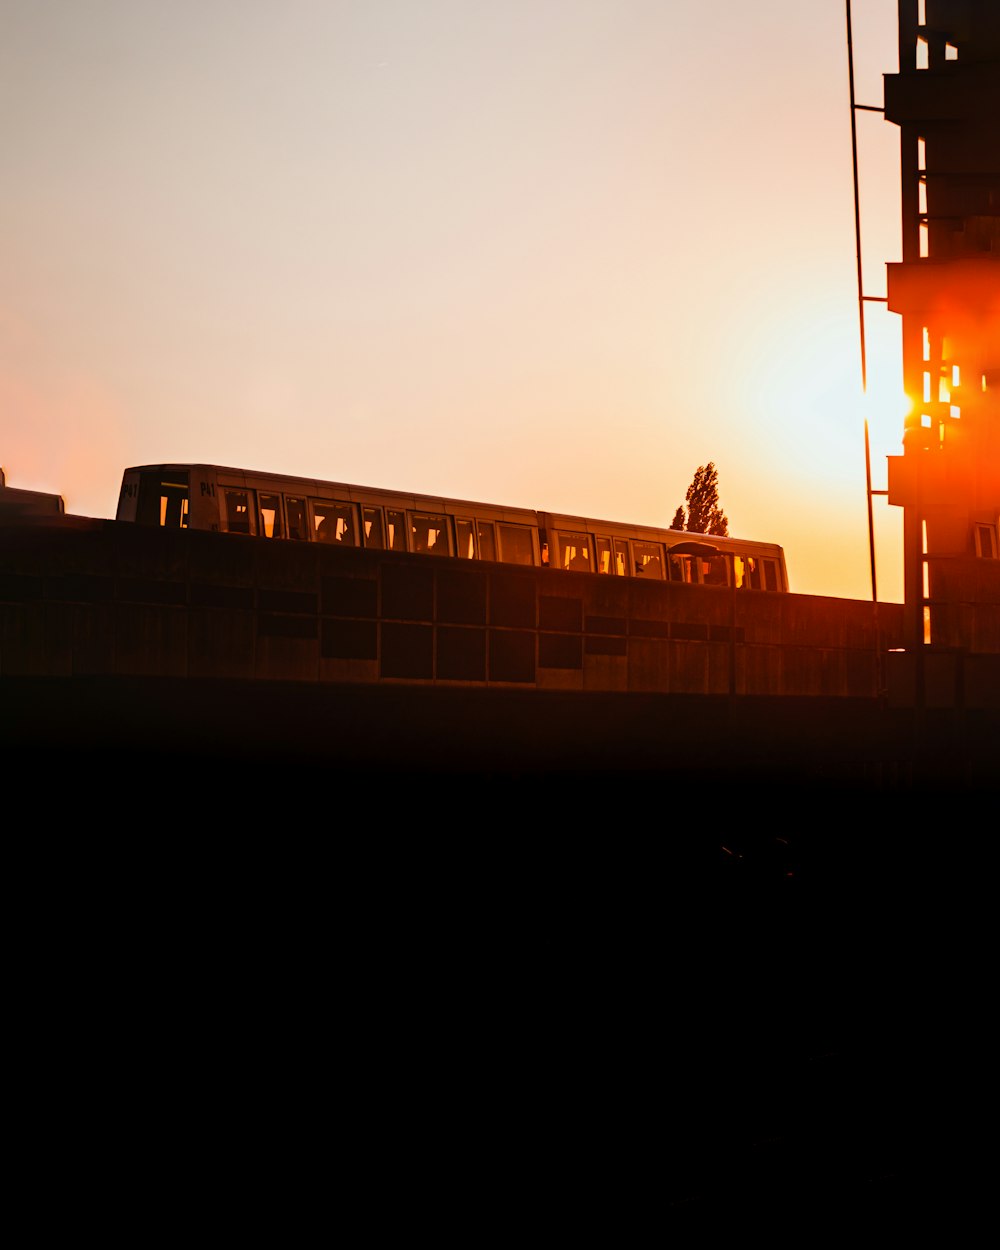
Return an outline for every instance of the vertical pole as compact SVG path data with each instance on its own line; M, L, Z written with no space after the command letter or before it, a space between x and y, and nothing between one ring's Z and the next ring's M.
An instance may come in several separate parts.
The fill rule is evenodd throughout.
M860 214L860 198L857 148L856 103L854 72L851 0L845 0L850 104L855 238L861 377L863 395L867 393L867 371ZM869 424L866 417L864 424L867 512L873 611L873 624L877 693L881 696L883 685L881 644L879 626L870 452Z
M846 16L850 102L855 229L860 350L862 389L866 393L867 381L862 262L859 196L859 183L857 151L856 115L851 8L851 0L846 0Z

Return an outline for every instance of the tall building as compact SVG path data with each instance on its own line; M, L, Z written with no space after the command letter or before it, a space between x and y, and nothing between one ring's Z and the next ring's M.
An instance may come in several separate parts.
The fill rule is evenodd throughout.
M943 706L994 698L977 678L977 657L1000 655L1000 240L1000 2L996 0L899 0L899 73L885 76L885 117L900 129L902 193L902 263L888 265L888 307L902 317L904 387L913 405L904 430L902 455L889 457L889 502L904 508L905 661L896 664L897 690L920 704ZM993 684L996 664L979 666Z

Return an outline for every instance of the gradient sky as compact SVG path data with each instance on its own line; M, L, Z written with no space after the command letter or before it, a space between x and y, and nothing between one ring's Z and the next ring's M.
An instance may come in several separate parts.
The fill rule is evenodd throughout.
M667 526L698 465L715 460L731 533L784 544L792 590L861 598L869 595L862 422L871 419L876 487L884 486L884 454L899 452L903 418L898 318L869 305L869 398L860 397L844 0L725 0L697 5L671 0L28 0L0 0L0 458L10 486L61 492L70 512L113 516L123 467L158 462L207 462ZM899 259L897 130L872 113L859 115L866 290L884 295L884 261ZM854 0L858 101L881 105L881 73L896 71L895 0ZM902 598L899 511L876 501L881 598Z

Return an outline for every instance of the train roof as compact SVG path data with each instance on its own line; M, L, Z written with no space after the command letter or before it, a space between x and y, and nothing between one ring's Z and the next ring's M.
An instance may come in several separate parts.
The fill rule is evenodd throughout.
M130 466L125 472L161 471L180 470L187 471L200 469L244 479L252 479L307 490L311 487L347 492L349 499L361 495L392 496L426 505L450 504L471 510L480 509L537 517L537 511L526 507L468 500L442 494L431 495L395 488L348 483L226 466L203 464L166 463L155 465Z

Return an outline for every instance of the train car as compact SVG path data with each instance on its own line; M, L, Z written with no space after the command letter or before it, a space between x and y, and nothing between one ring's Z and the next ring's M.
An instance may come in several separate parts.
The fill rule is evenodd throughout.
M784 592L788 587L783 550L777 545L571 516L208 465L167 464L125 469L116 520L151 526L217 531L274 540L322 543L572 571L701 585Z
M11 487L7 486L4 471L0 467L0 521L16 521L26 518L58 516L62 517L66 513L63 498L59 495Z

